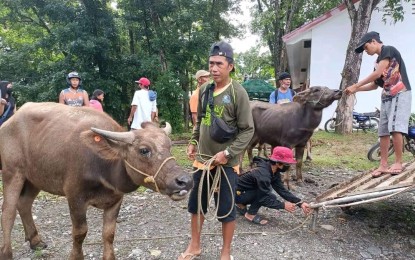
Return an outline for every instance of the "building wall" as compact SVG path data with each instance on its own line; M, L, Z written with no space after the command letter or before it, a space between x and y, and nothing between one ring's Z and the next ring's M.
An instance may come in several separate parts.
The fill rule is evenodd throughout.
M349 42L351 31L351 23L346 9L344 11L320 24L312 29L312 43L310 73L310 86L320 85L335 89L339 88L341 80L340 74L343 68L345 59L346 51ZM415 47L413 47L415 39L415 16L412 12L410 2L404 2L405 17L403 22L399 22L395 24L385 23L382 20L382 13L375 11L373 13L369 31L376 31L380 33L380 37L385 45L394 45L400 52L405 62L410 83L415 93ZM357 93L357 102L355 106L355 111L360 112L369 112L374 111L376 107L380 108L380 97L381 91L380 88L374 91ZM360 79L364 79L371 71L378 55L369 56L364 51L361 67ZM337 105L337 102L324 110L323 117L320 128L324 128L324 124L333 114ZM415 112L415 96L412 99L412 112Z

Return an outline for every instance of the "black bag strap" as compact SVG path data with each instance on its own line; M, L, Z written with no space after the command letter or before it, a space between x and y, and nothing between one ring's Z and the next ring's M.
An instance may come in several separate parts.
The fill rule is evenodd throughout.
M211 85L206 86L205 90L203 93L204 97L203 95L202 112L199 116L198 119L200 122L200 119L206 116L206 112L207 104L210 102L212 102L212 106L213 106L213 92L215 85L214 83L210 84ZM211 101L210 99L209 101L209 96L211 96L212 95ZM209 108L211 108L211 112L212 111L212 107Z
M278 96L278 88L275 89L274 98L275 104L277 104Z
M274 98L275 96L275 104L277 104L278 96L278 87L275 91ZM294 97L296 93L291 87L289 89L291 92L292 97Z

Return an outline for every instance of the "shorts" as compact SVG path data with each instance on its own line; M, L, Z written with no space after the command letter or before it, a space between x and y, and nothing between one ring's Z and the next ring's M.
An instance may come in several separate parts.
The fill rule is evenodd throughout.
M412 96L411 91L406 91L397 94L396 96L390 99L381 102L380 117L378 132L379 137L385 136L389 136L393 132L399 132L407 135L408 131L409 120L411 113L411 108Z
M220 187L220 193L216 192L214 195L215 202L215 206L218 207L217 211L217 215L218 221L223 222L228 222L236 220L236 210L234 206L235 191L237 182L238 175L237 174L232 167L223 167L226 175L229 181L229 185L226 179L222 174L221 178ZM199 170L193 174L194 185L192 190L189 196L188 207L188 212L192 214L197 214L198 206L198 196L199 184L201 180L202 170ZM210 174L206 174L203 182L203 186L201 196L202 207L201 208L204 214L208 213L207 212L207 177ZM216 173L216 167L211 170L212 176L209 183L212 184L213 178ZM220 197L219 200L219 207L218 204L218 193ZM223 216L228 215L225 217Z

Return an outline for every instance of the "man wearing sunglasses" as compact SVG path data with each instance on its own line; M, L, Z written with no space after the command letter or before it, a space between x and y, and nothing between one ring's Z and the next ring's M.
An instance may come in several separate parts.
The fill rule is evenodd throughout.
M291 164L297 163L293 157L292 149L278 146L274 148L272 154L268 159L257 157L254 158L254 162L258 166L240 176L239 175L236 191L236 208L240 214L244 216L248 220L255 224L264 225L268 223L268 220L261 218L257 213L262 206L274 209L284 209L290 212L294 212L297 206L303 209L304 214L308 215L311 211L309 205L286 189L281 180L281 174L288 170ZM272 190L279 194L286 202L279 201ZM250 205L248 209L247 205Z

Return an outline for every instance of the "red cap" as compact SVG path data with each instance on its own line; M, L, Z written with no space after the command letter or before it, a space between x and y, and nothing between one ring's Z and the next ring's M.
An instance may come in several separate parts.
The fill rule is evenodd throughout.
M150 80L146 79L148 78L143 77L138 80L136 81L135 82L140 84L146 87L150 85Z
M285 147L278 146L273 149L273 154L268 158L273 161L278 162L289 164L295 164L296 162L295 158L294 160L292 149Z

